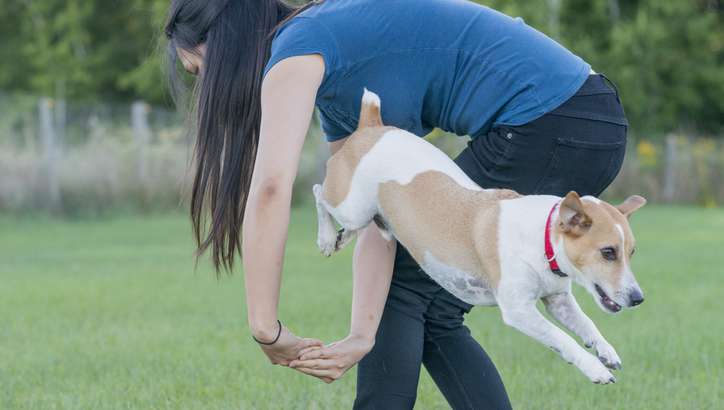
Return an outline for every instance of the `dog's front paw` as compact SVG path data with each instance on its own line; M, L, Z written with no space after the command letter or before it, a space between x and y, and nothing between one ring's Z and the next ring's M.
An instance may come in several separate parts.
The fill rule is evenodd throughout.
M327 257L331 256L334 252L338 250L337 247L340 235L332 229L322 229L321 226L318 233L317 244L322 254Z
M582 372L595 384L606 384L615 383L616 380L612 373L597 359L593 355L589 355L579 367Z
M330 240L329 238L323 238L321 234L317 239L317 246L319 247L319 251L325 256L331 256L337 249L337 238L335 237Z
M322 255L326 257L329 257L335 252L336 248L334 243L331 244L327 243L322 243L318 241L317 245L318 245L319 248Z
M601 363L610 369L616 370L621 369L622 365L621 360L615 350L611 345L606 342L601 343L595 343L597 355Z

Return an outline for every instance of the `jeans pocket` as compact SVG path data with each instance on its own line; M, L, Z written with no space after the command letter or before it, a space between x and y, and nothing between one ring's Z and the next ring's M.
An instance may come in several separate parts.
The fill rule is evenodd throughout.
M499 168L510 159L513 150L515 135L513 131L505 127L496 127L484 135L482 135L470 141L469 147L479 167L489 171L494 171Z
M615 178L621 168L625 151L625 138L619 141L609 142L586 141L564 138L557 138L552 154L548 163L534 190L536 194L548 194L562 196L571 190L576 191L581 195L600 195Z

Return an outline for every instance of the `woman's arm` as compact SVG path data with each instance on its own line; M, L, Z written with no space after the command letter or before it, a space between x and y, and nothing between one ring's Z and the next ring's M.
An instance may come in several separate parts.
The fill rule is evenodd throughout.
M280 62L268 73L262 88L262 122L259 147L243 227L243 247L245 278L249 323L256 338L265 341L273 340L278 330L277 313L282 262L288 227L292 186L297 171L301 149L313 110L315 97L323 75L324 67L321 57L315 55L290 58ZM354 286L351 329L348 337L323 349L319 349L320 369L299 369L308 374L314 375L328 382L338 378L361 359L372 348L390 285L396 242L384 240L374 225L361 231L356 247L353 265ZM262 347L273 363L287 364L298 356L303 349L318 348L321 342L309 339L298 339L282 328L282 335L276 344ZM342 144L338 143L331 146L334 153ZM320 370L325 374L314 374Z
M389 290L392 276L397 241L393 240L389 241L383 238L375 224L371 224L360 232L355 248L353 263L353 297L350 336L359 339L371 349L374 344L375 338ZM329 143L332 155L343 146L344 140Z
M262 118L258 148L242 229L242 249L248 318L253 335L260 341L273 341L279 330L277 314L283 259L289 224L292 188L297 172L302 147L314 108L316 94L324 73L324 63L319 54L287 58L278 63L268 72L262 86L261 95ZM322 343L311 339L302 340L291 334L286 328L282 328L279 341L271 345L261 345L264 351L273 363L285 365L297 357L301 349Z
M376 226L371 225L361 231L356 244L353 265L354 272L352 313L350 333L346 338L323 348L315 346L304 349L299 360L292 361L289 365L304 373L318 377L328 383L341 377L344 373L358 362L372 349L387 297L392 276L397 241L388 241L382 237Z
M353 261L354 281L350 337L358 338L367 343L369 351L373 347L377 331L388 294L392 276L397 241L384 239L376 226L370 225L360 234Z

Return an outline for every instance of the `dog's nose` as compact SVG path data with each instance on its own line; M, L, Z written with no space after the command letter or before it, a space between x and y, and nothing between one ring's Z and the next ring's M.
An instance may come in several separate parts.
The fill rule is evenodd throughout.
M632 290L629 294L630 307L631 306L635 306L639 305L644 302L644 297L641 291L637 289L636 290Z

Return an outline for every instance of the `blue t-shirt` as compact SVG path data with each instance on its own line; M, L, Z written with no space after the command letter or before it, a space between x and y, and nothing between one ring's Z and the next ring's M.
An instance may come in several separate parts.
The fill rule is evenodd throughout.
M571 97L587 79L591 68L588 64L553 40L527 25L519 18L513 18L486 7L460 0L326 0L290 20L275 35L265 73L280 60L296 55L321 54L325 63L325 73L316 100L324 133L330 141L346 137L356 129L364 86L378 94L382 102L382 116L385 123L424 136L435 127L460 135L475 137L488 132L492 126L525 124L551 111Z

